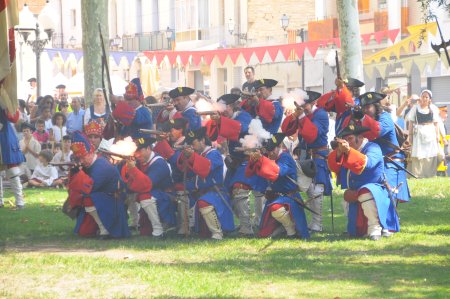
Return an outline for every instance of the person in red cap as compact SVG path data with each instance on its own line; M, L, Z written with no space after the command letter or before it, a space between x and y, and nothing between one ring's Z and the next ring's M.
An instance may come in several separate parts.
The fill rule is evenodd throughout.
M74 232L81 236L94 236L98 234L99 238L102 239L129 237L130 233L128 229L126 212L123 201L116 197L116 193L120 176L117 170L109 161L102 157L97 156L95 152L95 148L84 133L77 131L73 134L71 148L73 152L73 156L79 161L81 167L72 167L68 187L70 208L80 208L80 210Z
M102 140L102 136L104 127L98 122L92 119L89 123L84 126L84 132L85 134L88 138L95 148L95 150L99 150L98 149Z
M139 78L134 78L126 87L126 91L124 95L125 101L119 101L114 109L113 114L114 119L118 120L123 126L120 131L120 135L123 137L131 136L133 138L144 138L146 135L140 132L139 129L153 129L153 122L151 113L149 109L143 105L144 97Z

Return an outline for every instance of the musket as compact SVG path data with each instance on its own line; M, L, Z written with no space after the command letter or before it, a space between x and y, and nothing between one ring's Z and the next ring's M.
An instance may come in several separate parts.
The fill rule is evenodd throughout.
M234 150L236 152L255 152L263 150L265 148L259 147L252 148L242 147L235 147Z
M146 107L151 108L162 107L166 107L172 103L154 103L152 104L145 104Z
M196 111L196 114L200 116L213 115L220 113L217 111Z
M134 157L130 155L125 155L117 153L112 152L105 149L100 148L99 147L98 152L106 155L112 157L117 157L123 159L129 159Z
M390 157L386 155L386 156L383 157L386 159L399 169L402 170L403 170L413 177L417 179L418 177L416 176L407 169L399 164L394 160Z
M445 41L440 27L439 23L437 19L437 16L435 16L436 21L439 32L441 39L442 43L438 45L431 43L431 45L432 49L437 53L440 58L441 53L440 50L441 48L444 49L449 66L450 64L450 56L447 49L450 45L450 39L449 41Z
M143 129L139 129L139 132L145 134L150 134L162 136L167 134L168 133L159 130Z
M184 150L188 148L191 148L191 145L185 144L181 144L183 145L174 145L172 148L175 150Z
M70 162L49 162L50 165L59 167L63 167L67 166L71 167L80 165L78 163Z
M336 49L335 53L335 57L336 69L337 78L340 79L341 79L341 75L339 61L338 51Z
M256 93L247 92L243 91L241 91L240 94L239 94L242 99L253 98L251 97L257 96Z

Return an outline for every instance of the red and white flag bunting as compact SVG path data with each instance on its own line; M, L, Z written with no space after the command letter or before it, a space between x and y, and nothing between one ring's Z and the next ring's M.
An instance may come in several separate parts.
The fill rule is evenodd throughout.
M333 44L340 48L340 38L333 38L329 40L315 41L262 47L242 48L230 48L213 50L197 51L145 51L144 53L151 61L156 60L156 63L161 63L166 57L171 65L175 64L178 57L181 64L186 65L190 60L192 64L197 65L202 61L208 65L217 57L219 62L224 65L229 57L234 65L241 54L247 65L254 54L256 58L261 64L264 59L274 61L280 56L286 61L290 59L290 54L294 51L298 59L302 57L306 49L314 58L320 47L324 47L328 45ZM367 34L360 35L364 45L368 44L373 37L378 44L385 38L389 38L394 43L400 31L399 29L393 29ZM282 55L278 56L280 51Z

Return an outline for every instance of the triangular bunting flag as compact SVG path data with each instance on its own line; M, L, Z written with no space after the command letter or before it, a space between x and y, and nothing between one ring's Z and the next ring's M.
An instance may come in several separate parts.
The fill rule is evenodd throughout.
M211 65L211 64L214 59L215 55L215 51L206 51L203 56L204 61L206 65Z
M377 44L380 44L383 39L386 35L386 31L385 30L383 31L379 31L374 33L375 41L376 39Z
M266 52L266 48L264 47L257 47L253 49L255 54L258 59L260 63L262 63Z
M402 66L405 72L408 77L410 76L413 64L413 59L407 59L401 63Z
M71 53L70 51L62 50L63 49L59 50L59 53L62 58L64 62L66 61L68 57Z
M385 79L386 77L386 70L388 66L388 63L384 62L385 63L381 63L377 65L376 66L376 67L379 72L382 79Z
M174 65L176 63L177 55L178 57L177 53L179 52L171 51L167 51L166 54L167 57L170 65Z
M166 51L156 51L154 57L156 61L156 64L161 64L161 63L164 59L166 55Z
M198 51L199 52L196 51L192 52L192 64L198 66L200 64L202 57L201 53Z
M241 53L240 50L236 49L234 49L229 51L229 56L233 64L236 64L236 62L238 58Z
M421 74L423 73L428 62L429 57L425 56L419 56L414 58L414 62L417 66Z
M288 61L292 50L293 49L293 45L291 44L287 44L279 47L279 51L281 51L281 52L284 57L285 61ZM270 56L270 51L269 54Z
M155 53L152 51L145 51L144 53L147 58L148 58L150 62L152 62L154 57L155 57ZM134 59L130 61L130 60L127 54L124 55L126 56L129 63L130 66L131 64Z
M313 42L308 42L306 47L312 56L314 58L322 42L320 41L311 41Z
M364 65L364 69L365 73L369 79L373 78L374 74L374 70L375 66L374 64L367 64L369 65Z
M123 56L122 52L119 52L111 51L110 54L114 60L117 66L120 64L121 57Z
M122 52L123 54L126 58L128 62L129 66L131 66L131 65L137 56L137 52ZM151 56L146 55L150 61L151 62L153 61L154 55L154 54L149 55Z
M304 55L305 43L300 43L302 44L295 44L294 49L295 52L298 58L298 59L302 59L303 55Z
M388 36L391 42L394 43L395 43L395 41L400 31L400 29L391 29L393 30L388 30Z
M247 64L250 64L250 60L253 54L253 49L251 48L242 48L241 51L241 55L242 53L243 57Z
M178 57L179 55L181 65L183 65L183 66L189 63L189 58L191 54L190 52L186 51L179 51L178 53Z
M58 53L58 51L54 49L45 49L45 51L46 51L50 61L52 61L54 58Z
M271 47L267 47L267 51L269 55L269 56L273 63L275 61L279 51L280 47L278 46L269 46Z
M366 34L362 34L361 37L363 41L364 45L366 45L370 42L372 34L373 33L368 33Z
M217 58L218 58L220 63L222 64L220 65L224 65L228 55L227 50L217 50Z

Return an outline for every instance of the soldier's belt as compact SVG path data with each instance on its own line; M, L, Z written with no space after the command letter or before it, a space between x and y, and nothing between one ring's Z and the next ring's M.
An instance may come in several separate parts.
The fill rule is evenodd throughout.
M298 191L293 191L285 193L270 191L270 190L265 192L265 196L267 200L272 201L279 197L285 196L290 197L294 196L297 192Z

